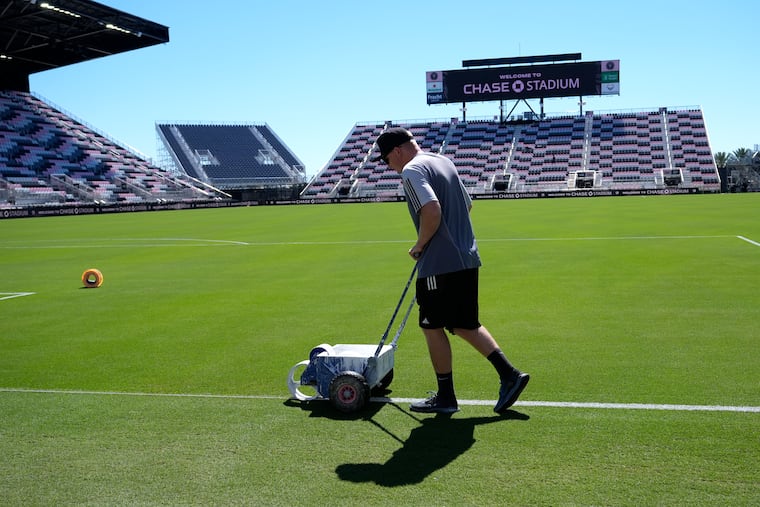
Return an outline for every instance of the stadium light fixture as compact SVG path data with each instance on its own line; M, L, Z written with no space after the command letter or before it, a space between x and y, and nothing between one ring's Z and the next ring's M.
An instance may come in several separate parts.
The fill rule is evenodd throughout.
M4 54L0 54L0 60L11 60L14 58L12 57Z
M54 5L49 2L43 2L39 4L40 8L48 9L49 10L62 14L75 18L81 18L81 15L65 9L60 8Z
M80 18L83 16L69 10L58 7L50 2L41 2L38 7L75 18ZM107 29L117 31L126 34L135 35L142 38L142 32L135 33L127 29L109 22L98 21L99 24ZM36 3L36 0L29 0L32 4Z
M135 34L131 31L122 27L119 26L112 23L104 23L100 22L101 25L105 26L106 29L117 31L126 34L133 34L139 36L143 35L141 33L137 34Z
M124 33L131 34L131 31L128 30L118 26L111 23L109 23L105 25L107 29L109 29L117 31Z

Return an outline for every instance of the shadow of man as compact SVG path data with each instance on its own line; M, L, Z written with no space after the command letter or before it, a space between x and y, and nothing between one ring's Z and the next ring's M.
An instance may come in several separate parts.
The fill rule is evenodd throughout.
M527 420L529 416L510 410L499 416L468 418L459 419L440 414L434 417L422 419L419 427L413 429L401 448L394 452L392 456L383 464L373 463L350 463L338 465L335 472L341 480L356 482L373 482L380 486L391 487L418 484L434 472L444 467L471 448L475 441L474 432L476 426L510 419Z

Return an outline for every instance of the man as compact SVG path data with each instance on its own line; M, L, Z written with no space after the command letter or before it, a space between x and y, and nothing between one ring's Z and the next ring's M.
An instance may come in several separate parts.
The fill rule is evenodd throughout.
M407 253L418 262L417 297L419 308L419 324L425 336L432 364L437 377L438 391L427 399L412 404L410 409L416 412L439 413L453 413L458 411L452 372L452 352L446 330L464 339L491 362L499 374L501 382L498 399L494 411L502 414L513 405L531 377L512 366L489 331L478 320L478 275L481 262L469 215L472 202L459 177L453 162L443 156L422 151L410 132L402 128L388 128L375 140L381 159L392 169L401 175L409 211L418 233L417 241Z

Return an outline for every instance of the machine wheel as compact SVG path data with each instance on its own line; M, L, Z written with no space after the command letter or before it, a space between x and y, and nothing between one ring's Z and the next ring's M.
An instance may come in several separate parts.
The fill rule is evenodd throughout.
M360 410L368 402L370 394L370 388L363 376L355 372L348 371L335 376L332 380L329 387L329 397L333 406L340 411L348 413Z
M378 385L371 389L371 394L374 396L380 396L384 394L388 389L388 387L391 383L394 377L394 371L392 368L382 379Z

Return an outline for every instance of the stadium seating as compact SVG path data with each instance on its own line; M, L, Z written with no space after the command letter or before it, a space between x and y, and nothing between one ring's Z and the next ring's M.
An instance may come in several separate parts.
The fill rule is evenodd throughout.
M700 109L672 110L662 108L654 111L596 114L589 112L582 116L561 116L532 121L501 122L497 121L391 122L355 125L326 166L302 192L301 198L352 197L385 197L402 195L399 176L384 164L372 161L376 154L375 139L389 125L406 127L414 134L423 150L443 153L455 162L463 181L471 194L510 191L559 191L585 187L590 180L593 187L604 189L655 189L664 187L663 169L680 169L683 175L682 186L695 187L705 191L718 191L720 182L710 147L703 115ZM594 178L576 186L576 175L580 170L584 176L594 174Z
M159 169L140 156L70 117L30 94L16 91L1 91L0 96L0 206L24 206L44 204L99 202L110 203L209 198L210 193Z
M322 170L307 184L299 196L303 199L344 197L363 198L396 198L403 195L400 177L381 162L375 162L377 136L391 124L408 127L424 150L440 153L454 160L467 190L474 195L501 192L567 191L579 188L614 189L660 189L675 185L707 191L719 191L720 183L701 109L662 109L646 111L562 116L501 122L496 120L356 123ZM72 203L126 203L204 199L215 196L209 185L222 189L274 185L302 187L305 182L304 166L267 125L202 125L168 124L156 126L172 168L163 163L161 170L137 154L26 92L4 91L0 93L0 207Z
M175 169L214 186L225 189L274 185L284 185L301 183L304 179L304 167L298 159L267 125L164 124L158 124L157 128L167 159L172 161Z

